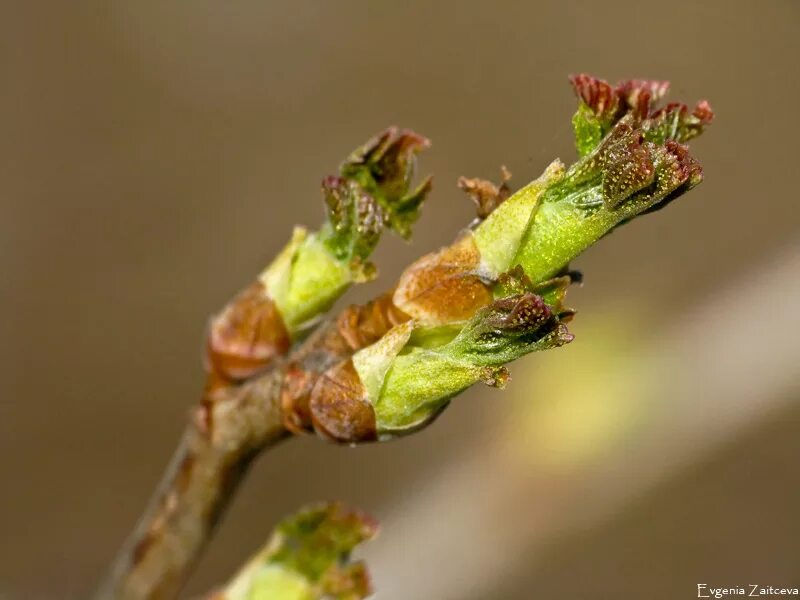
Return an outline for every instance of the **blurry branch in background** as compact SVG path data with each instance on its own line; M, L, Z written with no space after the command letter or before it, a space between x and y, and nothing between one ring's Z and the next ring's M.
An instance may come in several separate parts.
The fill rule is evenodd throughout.
M575 312L563 304L567 289L580 275L568 267L571 260L614 229L641 214L661 208L702 181L701 168L682 143L699 134L713 117L707 102L692 109L676 103L655 107L667 90L667 82L632 80L615 87L585 75L571 78L580 103L573 122L580 159L568 168L556 159L539 178L510 195L504 170L502 186L464 178L458 183L477 203L479 218L449 246L425 256L407 268L395 286L366 305L349 307L302 339L316 315L325 312L349 283L373 274L363 263L384 224L406 236L430 182L409 193L414 152L425 145L419 135L391 130L348 158L337 177L323 182L330 219L316 235L298 234L258 281L212 322L209 340L209 382L182 449L151 508L123 552L104 591L107 596L136 598L175 595L254 454L291 432L314 431L327 439L350 444L387 439L411 433L431 423L455 395L477 382L503 388L509 377L505 364L528 353L558 347L573 340L566 327ZM285 362L279 359L295 343Z
M225 588L210 595L207 600L360 600L372 593L366 566L361 562L350 562L350 553L359 544L374 537L378 528L370 518L355 511L348 510L336 502L325 505L306 508L279 524L267 545L253 557Z

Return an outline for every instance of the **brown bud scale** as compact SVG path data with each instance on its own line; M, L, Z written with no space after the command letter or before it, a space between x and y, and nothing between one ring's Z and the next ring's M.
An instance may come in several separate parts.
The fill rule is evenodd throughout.
M309 405L313 426L318 433L335 441L345 443L355 443L377 439L375 412L367 397L367 393L351 360L347 360L328 371L318 380L312 392Z
M478 276L477 272L480 262L480 254L471 234L467 233L452 245L427 255L416 261L402 274L394 295L394 302L399 308L424 325L435 325L463 321L472 317L477 310L491 303L493 298L490 287Z
M262 282L256 281L242 292L215 317L211 321L207 341L207 368L209 372L230 381L240 381L248 379L265 369L278 357L285 355L288 351L291 343L290 336L279 310Z
M394 305L391 292L382 295L364 305L352 305L343 310L336 319L323 323L295 355L295 360L287 367L281 394L281 402L284 424L290 430L296 433L313 430L313 426L309 404L312 391L321 374L357 351L376 342L393 327L409 320L409 316Z

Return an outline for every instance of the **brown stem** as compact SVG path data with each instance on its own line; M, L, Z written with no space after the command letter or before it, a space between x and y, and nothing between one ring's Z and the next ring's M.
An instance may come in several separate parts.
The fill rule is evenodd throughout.
M95 598L132 600L173 598L177 595L255 456L290 435L288 427L294 432L311 431L312 426L307 404L311 388L321 374L357 350L375 341L393 325L409 318L394 307L389 292L362 306L349 306L336 317L325 322L291 354L287 362L274 365L266 372L240 385L211 372L203 401L195 411L181 442L146 512L118 555Z
M276 444L289 435L282 423L279 400L283 369L277 368L262 377L240 386L222 386L208 390L202 404L195 412L179 446L146 512L116 558L106 580L95 595L99 599L168 599L177 595L232 497L253 458L262 450Z

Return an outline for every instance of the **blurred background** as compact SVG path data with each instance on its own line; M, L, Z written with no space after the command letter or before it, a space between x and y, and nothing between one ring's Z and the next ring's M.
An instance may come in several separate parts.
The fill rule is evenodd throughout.
M202 385L201 350L206 319L267 264L297 222L315 226L323 217L318 183L355 147L388 124L411 127L434 140L419 169L435 174L434 189L411 245L386 237L376 256L381 280L353 291L345 301L363 300L385 286L414 257L448 242L472 217L472 205L454 186L459 174L497 179L501 163L509 166L516 187L535 177L553 158L574 159L570 119L576 105L566 75L584 71L609 79L646 77L672 80L671 100L710 100L718 119L691 147L707 173L703 185L665 210L616 232L572 264L585 272L585 285L570 292L577 340L566 348L518 361L506 391L476 387L457 399L433 427L399 442L346 449L309 437L285 444L257 462L186 591L189 598L224 580L263 542L275 521L307 502L335 498L363 508L383 521L382 535L362 553L371 562L378 599L695 598L698 582L727 588L748 584L800 587L800 381L800 213L797 190L800 5L797 1L637 2L215 2L1 2L0 7L0 251L1 377L7 389L0 403L0 597L40 599L85 597L135 522L163 469Z

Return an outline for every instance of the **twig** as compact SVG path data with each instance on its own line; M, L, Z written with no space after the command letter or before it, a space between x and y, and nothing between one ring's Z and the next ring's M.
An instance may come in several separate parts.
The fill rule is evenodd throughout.
M278 399L282 374L277 369L271 374L238 388L225 388L216 398L196 411L168 468L146 512L119 554L107 579L98 591L97 598L139 599L144 598L172 598L177 594L190 570L203 549L252 460L259 452L278 443L289 434L282 423Z
M294 342L302 338L309 327L353 283L374 278L376 270L367 260L387 226L406 238L431 185L430 177L410 192L416 154L430 143L412 131L389 128L352 153L340 168L340 176L325 177L322 186L328 218L319 231L312 233L297 227L289 242L269 267L210 322L207 347L208 378L202 400L195 409L180 444L143 517L123 547L97 594L97 598L171 598L177 594L255 455L290 435L281 407L281 392L286 366L282 358ZM317 334L310 337L299 354L308 372L326 369L337 353L317 350L320 343L331 345L332 339Z
M616 87L584 75L571 80L581 102L573 120L580 159L567 169L556 160L541 177L507 198L507 188L464 179L461 186L477 200L480 218L450 246L425 256L406 269L395 288L366 305L351 307L321 326L282 363L276 362L291 340L298 340L311 318L326 311L347 284L372 271L359 268L375 242L372 214L404 235L429 187L429 180L409 195L409 158L422 139L405 134L379 138L347 160L339 177L324 184L331 223L314 235L295 239L250 291L244 293L211 324L209 389L159 495L117 564L102 598L166 598L175 595L253 456L291 432L313 431L332 440L351 444L405 435L429 424L460 391L478 382L501 388L509 378L504 364L530 352L555 347L573 339L565 326L575 312L563 305L566 289L579 275L569 269L570 261L613 229L641 214L661 208L702 181L701 169L681 143L701 133L714 114L704 101L693 110L679 103L653 109L668 87L665 82L631 80ZM277 323L263 327L265 314Z

